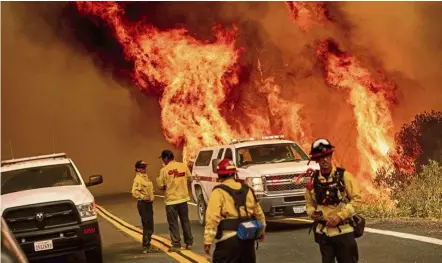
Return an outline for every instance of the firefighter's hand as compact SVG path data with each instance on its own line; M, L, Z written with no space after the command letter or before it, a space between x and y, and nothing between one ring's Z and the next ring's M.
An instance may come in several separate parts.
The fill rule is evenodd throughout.
M260 242L264 242L265 238L265 234L263 232L261 236L258 240Z
M204 244L204 250L206 254L210 255L210 251L211 245Z
M321 219L322 215L320 214L314 213L311 215L311 219L315 221L317 221Z
M327 220L326 226L331 227L336 227L340 222L341 224L342 219L338 216L337 215L332 217Z

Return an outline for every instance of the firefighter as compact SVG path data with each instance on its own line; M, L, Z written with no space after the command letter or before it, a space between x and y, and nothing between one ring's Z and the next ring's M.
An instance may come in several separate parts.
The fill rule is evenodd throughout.
M135 167L136 174L133 183L132 189L132 193L133 197L137 199L137 206L139 214L141 218L143 228L142 249L143 253L149 253L158 252L158 249L151 245L151 239L154 229L153 206L154 194L153 185L148 176L146 172L146 168L147 166L145 162L141 160L136 162Z
M204 234L204 249L207 254L210 254L211 245L215 243L216 245L213 255L212 263L250 263L256 262L255 247L255 243L257 239L261 242L264 241L265 233L265 216L251 189L245 184L241 184L235 181L236 168L233 162L229 159L224 159L218 164L217 169L218 178L221 184L215 187L210 195L206 212L206 222ZM241 229L241 224L253 222L254 230L250 239L244 238L244 232L236 230Z
M332 162L332 157L335 147L326 139L318 139L312 143L310 154L312 160L317 161L321 169L314 172L311 178L311 184L307 184L307 189L305 194L307 214L314 220L313 229L316 241L319 245L323 263L334 263L336 258L339 263L353 263L358 262L358 249L353 229L352 219L361 200L361 196L360 191L353 175L344 169L335 167Z
M166 216L169 226L170 235L172 242L172 246L169 250L169 252L176 252L180 251L181 247L180 230L179 232L178 216L183 230L183 235L187 250L191 250L193 243L193 237L191 232L191 228L188 211L188 205L187 203L190 199L188 189L188 185L192 180L190 171L187 165L181 162L175 161L173 152L169 150L164 150L159 158L161 158L165 166L160 170L160 174L157 179L157 183L160 189L165 191Z

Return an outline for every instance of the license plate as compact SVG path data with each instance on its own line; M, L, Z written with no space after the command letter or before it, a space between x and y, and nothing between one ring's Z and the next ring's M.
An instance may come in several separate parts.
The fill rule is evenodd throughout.
M294 214L295 213L297 214L304 213L306 210L305 206L301 206L303 207L293 207Z
M51 240L44 240L46 241L42 241L36 242L34 243L34 247L35 251L42 251L49 250L53 249L53 241Z

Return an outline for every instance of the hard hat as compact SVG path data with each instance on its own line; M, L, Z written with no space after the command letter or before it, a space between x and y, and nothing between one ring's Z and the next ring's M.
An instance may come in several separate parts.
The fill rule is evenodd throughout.
M216 172L219 175L224 175L235 174L237 171L236 167L232 160L226 158L219 162Z
M147 165L144 161L140 160L136 162L135 165L135 169L142 169L146 168Z
M322 156L324 156L332 153L333 152L335 147L326 139L321 138L316 140L312 143L310 154L311 159L316 159Z

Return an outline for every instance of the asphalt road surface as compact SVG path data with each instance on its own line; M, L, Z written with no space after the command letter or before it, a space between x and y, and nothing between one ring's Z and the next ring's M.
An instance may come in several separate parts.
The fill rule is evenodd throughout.
M136 207L136 203L129 194L96 199L99 207L101 233L103 241L103 250L105 263L130 262L210 262L203 250L203 227L197 223L196 206L189 204L189 209L195 243L192 252L186 251L179 253L164 253L170 245L170 240L163 201L162 197L157 197L154 203L155 231L153 244L159 247L163 251L153 254L141 254L140 236L141 223ZM269 225L265 242L260 244L257 253L257 262L282 262L316 263L321 262L319 248L313 240L313 236L308 234L309 224L291 220L282 222L274 222ZM360 263L377 263L404 262L415 263L435 263L442 262L442 244L431 244L435 241L424 242L388 235L366 232L363 237L358 239ZM417 226L413 227L408 226L394 229L385 227L376 229L394 230L417 235L425 235L441 241L442 237L440 233L433 233L427 234ZM67 259L60 259L52 262L82 262L81 254Z

